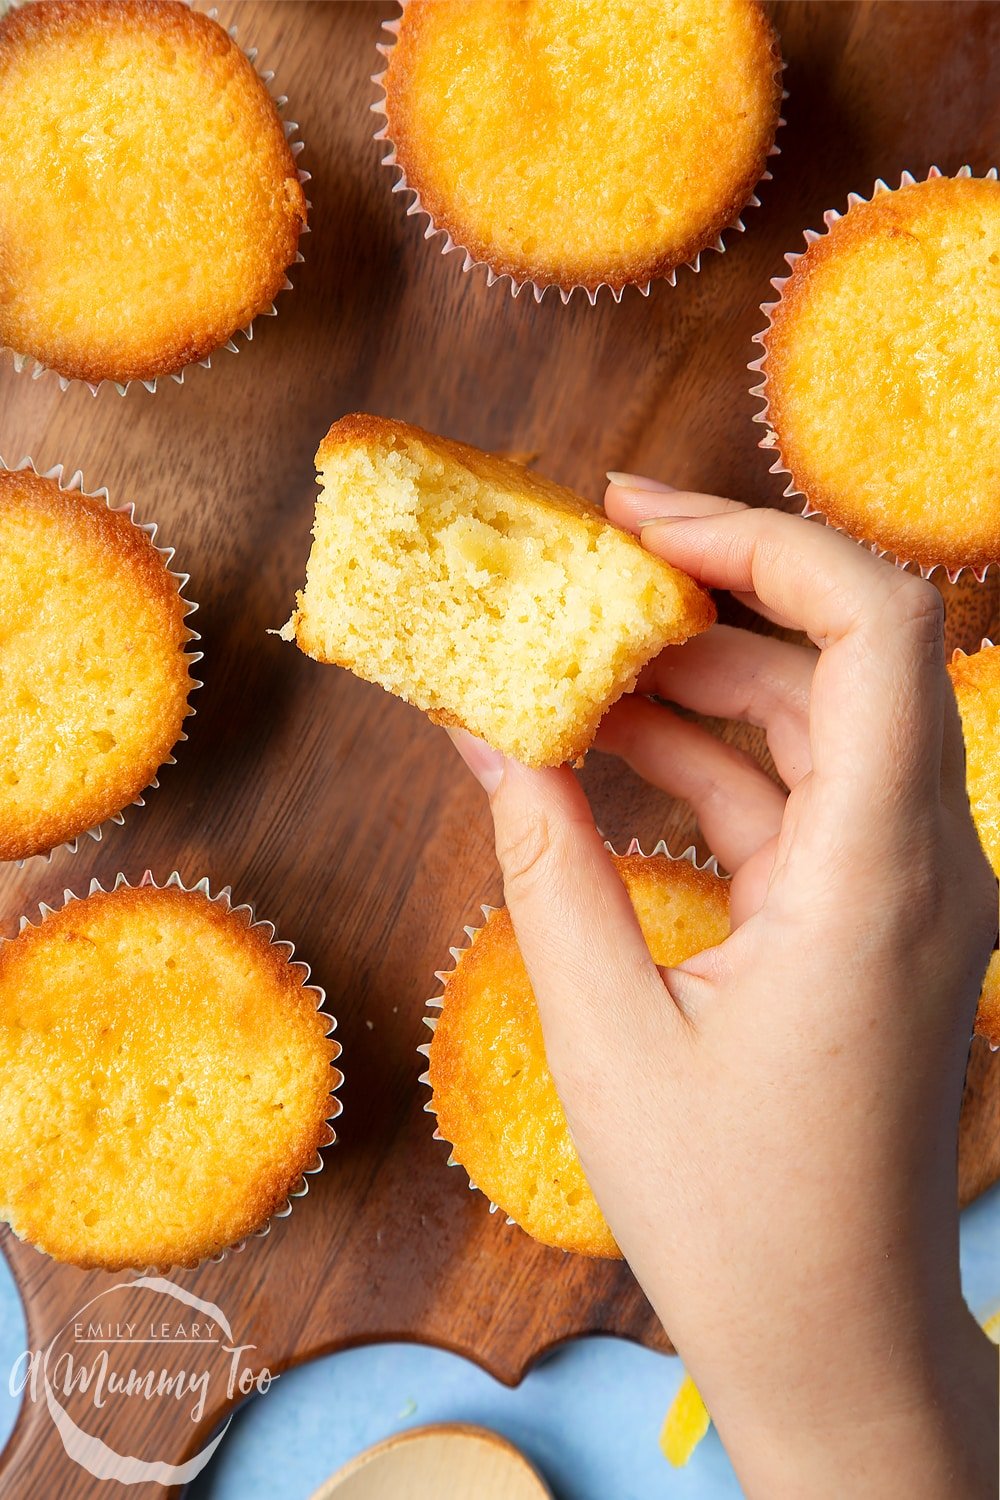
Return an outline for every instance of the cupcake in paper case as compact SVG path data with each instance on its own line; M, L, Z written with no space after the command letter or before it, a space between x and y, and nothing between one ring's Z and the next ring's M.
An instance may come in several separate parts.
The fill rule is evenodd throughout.
M328 1035L333 1023L318 1010L323 992L308 984L309 970L247 907L232 907L227 890L212 899L206 880L188 890L174 874L163 888L148 880L132 888L121 877L108 892L93 881L88 897L77 900L69 891L60 911L41 908L42 921L0 944L0 1070L4 1079L0 1124L0 1213L18 1236L59 1261L103 1269L192 1267L265 1230L305 1189L304 1174L320 1169L319 1149L331 1143L341 1075L333 1064L341 1049Z
M273 298L285 287L308 216L290 125L283 125L264 77L218 21L178 0L36 0L0 16L0 346L14 353L16 365L90 383L143 381L148 388L227 345L261 313L273 312Z
M197 637L185 621L194 608L181 594L188 577L170 572L171 551L154 546L155 527L136 524L132 506L111 509L106 491L87 494L77 473L63 489L61 467L40 476L29 463L12 471L0 463L0 684L0 860L23 860L89 833L97 838L106 819L121 822L123 809L142 800L143 791L156 786L159 767L170 763L190 713L189 694L199 685L189 670L201 655L187 649Z
M766 404L756 418L770 429L760 445L776 454L772 471L790 475L786 494L805 496L807 514L817 513L877 551L929 574L941 566L953 580L966 567L981 577L1000 557L1000 458L996 442L1000 413L1000 187L995 169L976 179L968 167L949 178L934 168L924 182L905 172L896 191L879 180L869 201L852 193L846 214L826 213L826 233L807 232L805 253L787 255L791 274L773 282L780 299L763 307L769 326L755 338L765 353L750 366L764 377L754 391Z
M429 1061L422 1079L433 1091L427 1110L437 1116L436 1136L451 1144L451 1164L461 1165L478 1188L516 1224L544 1245L593 1257L617 1258L620 1253L586 1180L546 1060L540 1019L507 909L483 908L486 920L482 929L467 928L471 945L453 953L456 968L442 976L444 991L427 1023L434 1035L420 1050ZM674 967L695 953L723 941L729 932L729 884L713 866L696 867L692 851L677 860L659 850L645 857L634 842L626 856L613 856L656 964Z
M990 959L983 985L976 1018L975 1034L985 1040L993 1052L1000 1050L1000 952L994 951Z
M986 639L978 652L967 654L957 651L948 667L961 717L966 754L966 776L972 814L985 852L995 873L1000 877L1000 647ZM976 1019L976 1034L987 1040L994 1049L1000 1047L1000 954L994 953L984 986Z
M697 266L702 250L722 248L725 228L744 229L740 214L755 198L780 121L781 61L777 37L757 0L493 0L408 0L399 19L386 26L394 40L380 46L387 67L374 81L384 86L385 100L371 107L386 118L376 137L391 146L385 162L403 173L393 188L414 195L409 212L427 214L427 235L445 234L444 250L463 249L466 269L479 262L488 268L488 281L509 276L514 292L530 284L538 300L547 287L559 287L565 301L575 287L594 298L602 285L619 297L627 284L648 291L650 279L673 279L681 264Z

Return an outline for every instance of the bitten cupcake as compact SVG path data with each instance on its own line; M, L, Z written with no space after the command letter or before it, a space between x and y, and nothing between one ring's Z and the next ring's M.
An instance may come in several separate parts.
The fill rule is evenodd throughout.
M757 0L476 0L407 0L386 55L384 114L388 123L378 136L392 144L385 162L403 169L399 186L411 189L435 228L496 275L510 276L515 284L613 290L667 276L710 246L722 248L719 236L751 201L774 143L781 100L779 46Z
M0 945L0 1214L19 1236L56 1259L91 1268L193 1266L263 1228L303 1188L302 1173L318 1169L317 1149L332 1142L339 1046L326 1035L332 1023L316 1009L323 993L306 985L308 968L289 959L288 945L273 943L270 924L253 924L248 907L231 909L228 898L209 899L206 883L186 891L175 875L165 887L119 885L74 901Z
M452 1146L452 1160L464 1167L472 1182L512 1220L542 1244L590 1256L616 1257L620 1254L584 1176L548 1066L536 1004L506 908L491 910L447 977L431 1042L421 1049L429 1059L424 1080L434 1094L428 1109L437 1116L437 1134ZM697 952L722 942L729 933L729 883L708 869L699 869L686 860L635 853L614 857L655 963L674 967Z
M36 0L0 18L0 345L75 380L153 381L203 359L268 308L283 286L306 222L306 201L285 132L264 82L233 38L215 20L177 0Z
M180 595L181 578L173 574L145 528L136 525L129 510L112 510L102 497L62 490L54 477L41 477L30 469L0 472L0 860L24 859L90 832L140 798L181 738L193 682L187 648L195 633L184 622L193 607Z
M971 809L981 842L995 873L1000 877L1000 647L985 641L981 650L970 655L957 652L949 668L961 718L966 754L966 777ZM976 1019L976 1033L1000 1048L1000 955L995 953L984 986Z
M940 564L953 575L966 566L979 572L1000 559L1000 461L996 440L1000 416L1000 189L995 173L975 179L966 171L955 177L904 178L898 191L879 183L870 202L852 196L846 215L826 214L827 234L808 235L805 253L788 257L792 273L778 286L781 300L767 307L771 324L758 339L765 351L760 367L769 433L762 444L778 453L775 469L791 473L790 493L797 491L833 524L901 561L929 570Z
M663 646L683 641L714 622L712 600L691 578L646 552L634 537L614 527L586 500L511 461L388 419L356 413L333 424L316 455L321 485L305 587L297 596L296 610L279 634L319 661L344 666L423 709L437 722L464 727L528 765L556 765L583 756L607 707L633 685L642 666Z

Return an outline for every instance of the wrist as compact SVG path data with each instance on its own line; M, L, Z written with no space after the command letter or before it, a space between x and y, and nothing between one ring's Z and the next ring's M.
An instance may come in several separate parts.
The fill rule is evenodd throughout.
M723 1389L708 1404L748 1500L797 1500L805 1494L812 1500L880 1500L899 1491L914 1500L944 1500L996 1500L1000 1457L998 1439L1000 1363L998 1352L963 1306L944 1340L930 1353L892 1345L860 1368L827 1366L797 1390L786 1390L771 1380L767 1367L759 1370L754 1384L770 1396L765 1409L744 1407L737 1392Z

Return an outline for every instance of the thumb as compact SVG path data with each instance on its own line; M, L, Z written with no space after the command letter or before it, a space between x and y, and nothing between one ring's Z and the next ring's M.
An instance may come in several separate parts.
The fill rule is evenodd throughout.
M684 1024L651 957L625 887L593 821L591 810L577 779L568 768L531 770L503 756L463 730L448 730L454 744L489 796L506 901L540 1014L549 1064L563 1092L593 1076L597 1057L607 1061L632 1043L642 1048L647 1017L659 1033L672 1020L680 1030Z

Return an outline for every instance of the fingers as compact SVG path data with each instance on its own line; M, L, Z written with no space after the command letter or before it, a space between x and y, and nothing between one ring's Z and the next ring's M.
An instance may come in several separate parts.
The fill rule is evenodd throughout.
M666 517L723 514L748 509L742 503L716 496L677 489L638 476L609 474L610 483L605 496L605 511L609 518L624 529L640 534L645 527ZM732 591L739 602L782 628L791 629L796 628L790 621L766 605L752 592Z
M669 794L690 802L709 847L726 868L736 872L762 845L778 836L786 800L785 794L748 755L645 698L632 696L619 700L602 721L595 746L621 757L640 775Z
M944 696L943 606L940 595L929 583L894 568L837 532L776 511L744 510L644 527L642 544L710 586L753 592L766 604L804 630L825 650L816 668L811 703L811 749L813 770L840 795L824 803L834 819L849 815L862 820L902 801L934 807L939 800ZM864 743L859 743L857 724L865 724Z
M823 793L836 786L838 796L823 795L822 807L833 819L855 818L860 826L883 810L922 802L925 809L939 805L946 718L942 600L932 585L892 567L836 531L776 511L747 509L733 502L677 491L646 491L612 483L605 504L611 520L640 529L643 545L708 585L757 599L769 616L807 633L824 651L816 670L811 706L811 759ZM859 745L855 725L865 724L865 742Z
M503 757L463 730L448 730L454 745L489 794L506 900L539 1008L550 1062L565 1088L567 1079L584 1080L592 1074L594 1057L640 1042L646 1016L660 1028L674 1022L680 1035L685 1024L655 967L624 886L601 839L580 785L569 769L533 771Z
M778 774L791 787L811 768L808 721L811 683L818 657L816 651L751 632L718 625L680 647L668 647L641 672L636 690L658 696L702 714L747 722L765 729Z
M616 524L636 533L653 519L664 515L704 515L733 512L748 509L743 503L722 497L661 485L637 476L615 475L608 474L609 483L605 496L605 512Z
M650 522L642 529L642 545L679 566L707 586L756 594L763 604L792 622L792 628L804 630L820 647L828 647L852 633L870 628L896 594L929 595L941 602L934 587L883 562L839 532L778 511L741 508L694 516L673 516Z

